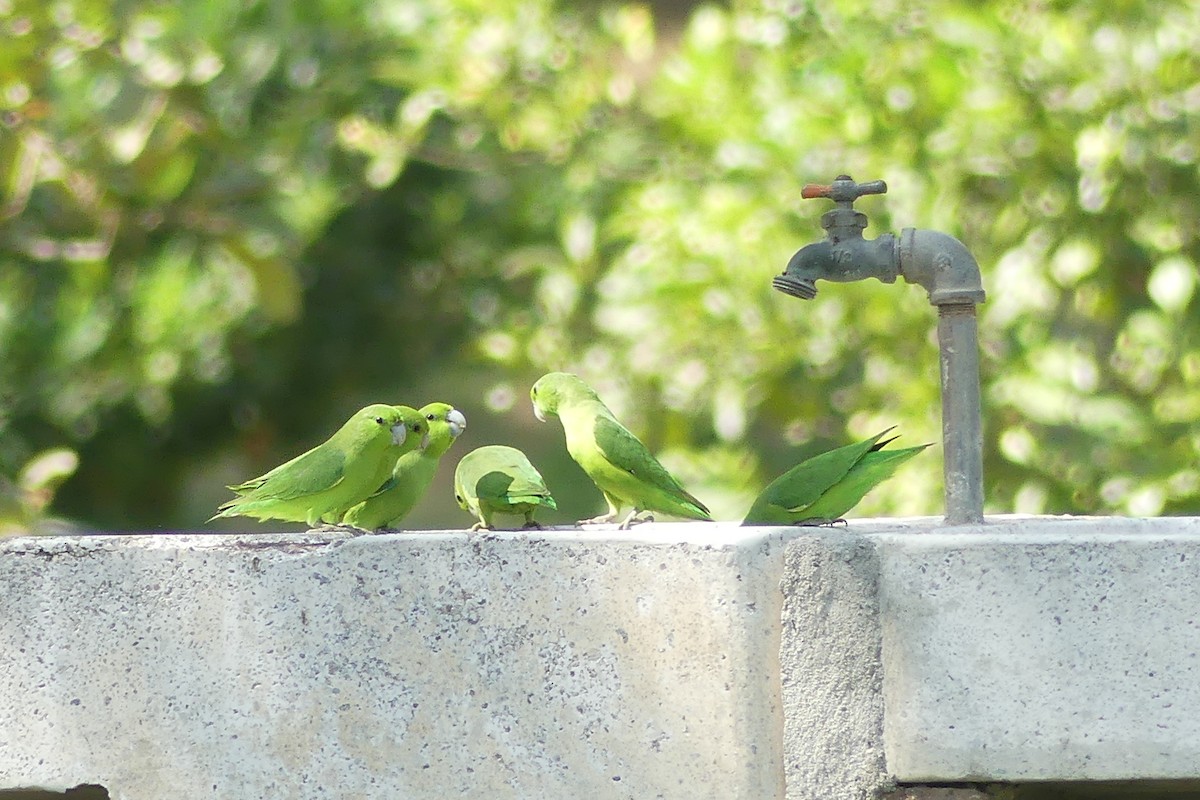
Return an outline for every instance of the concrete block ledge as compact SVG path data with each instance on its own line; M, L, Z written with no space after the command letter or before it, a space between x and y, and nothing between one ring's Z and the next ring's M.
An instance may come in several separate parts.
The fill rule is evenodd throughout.
M995 517L983 525L946 528L936 520L867 520L834 529L743 529L729 523L648 524L627 532L601 530L482 534L431 532L352 536L341 533L116 535L7 539L0 548L0 788L103 786L113 800L155 800L172 796L227 798L798 798L864 800L890 790L1025 782L1186 785L1200 773L1200 519Z
M235 798L654 797L768 798L782 795L778 648L782 533L724 526L657 524L626 533L577 531L474 535L455 532L358 536L321 532L302 534L112 536L10 539L0 550L0 789L33 786L59 790L82 784L101 784L116 798L151 800L173 796Z
M1193 779L1200 776L1200 518L1063 520L1052 523L1003 522L982 533L881 534L877 537L885 712L884 741L889 772L908 781Z

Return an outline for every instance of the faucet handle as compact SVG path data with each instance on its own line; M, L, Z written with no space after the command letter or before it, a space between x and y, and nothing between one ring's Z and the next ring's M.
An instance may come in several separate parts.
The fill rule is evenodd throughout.
M832 184L808 184L803 187L801 195L803 199L827 198L840 203L851 203L862 195L886 193L887 189L885 181L879 180L862 183L857 183L848 175L839 175Z

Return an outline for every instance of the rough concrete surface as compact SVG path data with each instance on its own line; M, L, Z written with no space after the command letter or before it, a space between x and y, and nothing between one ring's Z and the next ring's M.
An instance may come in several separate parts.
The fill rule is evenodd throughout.
M1200 777L1200 518L1089 519L1005 519L992 524L916 534L906 531L874 535L880 565L879 598L882 625L885 711L884 740L889 770L898 780L912 782L1163 779Z
M787 796L790 800L859 800L888 785L882 742L884 708L880 652L881 638L877 593L878 561L875 547L868 539L838 530L796 537L787 544L782 589L785 598L782 619L781 677L785 710L784 743Z
M350 537L337 534L99 536L7 540L0 551L0 789L29 785L60 790L83 783L103 785L115 800L155 800L168 797L277 798L772 798L784 795L778 659L782 533L717 525L655 524L626 533L565 531L536 534L403 534Z
M995 795L991 795L973 788L925 787L905 787L880 794L879 800L1010 800Z

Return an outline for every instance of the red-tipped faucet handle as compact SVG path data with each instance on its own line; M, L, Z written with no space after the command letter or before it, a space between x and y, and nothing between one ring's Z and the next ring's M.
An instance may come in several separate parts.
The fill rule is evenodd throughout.
M872 181L864 183L856 183L849 175L839 175L832 184L807 184L802 188L802 199L826 198L839 202L852 202L859 197L869 194L885 194L888 188L883 180Z

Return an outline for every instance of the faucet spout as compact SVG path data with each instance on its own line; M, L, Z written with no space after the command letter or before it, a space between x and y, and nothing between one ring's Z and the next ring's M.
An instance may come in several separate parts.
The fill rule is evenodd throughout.
M861 235L834 241L830 238L807 245L793 255L783 273L772 280L773 287L781 292L804 299L812 299L816 294L815 282L819 279L835 282L851 282L873 277L885 283L894 283L900 271L900 257L896 238L891 234L884 234L873 240L864 239Z

